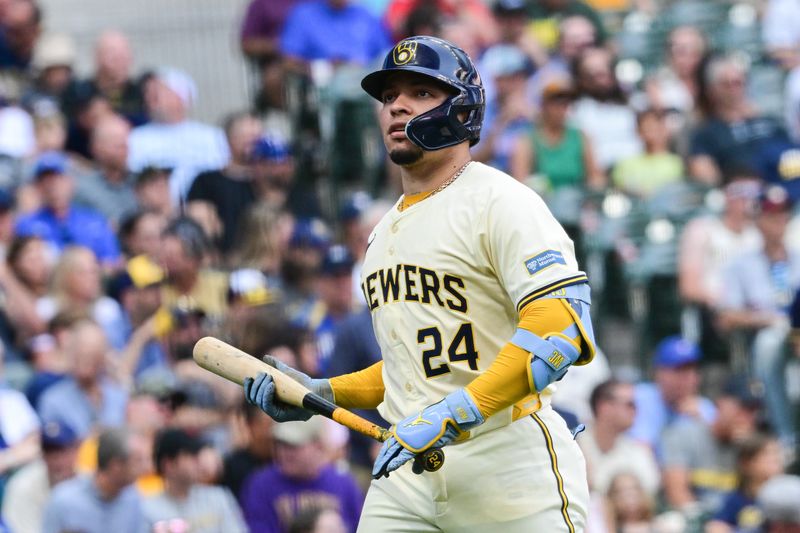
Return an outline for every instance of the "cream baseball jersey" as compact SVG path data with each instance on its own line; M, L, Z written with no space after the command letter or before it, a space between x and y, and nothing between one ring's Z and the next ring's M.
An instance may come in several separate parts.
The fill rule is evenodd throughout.
M383 356L384 402L378 407L382 416L392 424L467 385L488 368L502 347L511 339L518 323L518 310L530 301L564 287L586 281L586 275L577 268L573 244L537 194L508 175L480 163L472 162L449 187L399 212L396 205L377 225L370 237L362 272L361 287L372 314L373 325ZM496 414L472 433L481 433L512 422L512 407ZM548 389L531 402L549 403Z

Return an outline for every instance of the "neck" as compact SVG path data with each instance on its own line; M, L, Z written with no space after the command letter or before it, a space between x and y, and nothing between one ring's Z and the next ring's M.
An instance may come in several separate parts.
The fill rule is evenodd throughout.
M725 106L719 106L716 113L719 118L728 123L734 122L745 119L748 115L746 106L742 105L729 105Z
M284 188L279 186L264 179L253 180L256 189L258 198L266 204L280 207L284 205L288 196L288 191Z
M764 243L764 248L765 254L770 261L783 261L787 259L787 254L786 249L782 241L768 241Z
M457 146L450 157L425 161L425 158L415 164L401 167L401 177L404 195L409 195L434 190L448 180L466 164L471 160L468 147L466 143Z
M725 226L729 229L737 233L741 233L744 229L746 225L745 219L738 217L733 216L726 212L723 216L722 220Z
M660 154L668 152L667 146L658 144L650 144L645 146L646 154L652 155L656 154Z
M564 124L553 123L543 122L542 127L543 131L547 136L560 138L566 129Z
M183 500L187 498L191 488L191 484L182 483L174 480L165 479L165 490L168 495L173 499L178 500Z
M190 292L196 284L200 272L195 271L191 271L173 280L173 283L180 293L185 294Z
M81 380L77 382L78 387L92 400L97 400L100 392L99 382L95 379L87 381Z
M269 443L269 440L254 440L250 444L247 450L253 455L263 460L268 460L272 458L272 448Z
M36 296L44 296L48 293L49 289L49 283L45 282L43 283L32 283L27 286L30 291Z
M117 486L104 472L98 472L94 477L95 486L101 498L102 499L107 501L112 500L117 497L122 488Z
M120 83L112 76L101 71L98 71L95 78L95 83L100 90L101 93L107 93L116 91L121 89L125 82Z
M61 219L66 218L69 212L69 204L64 206L49 206L48 208L54 215L57 219Z
M244 163L238 162L240 161L231 160L225 169L225 173L230 177L241 179L250 179L252 176L252 171L250 166Z
M118 184L124 182L127 174L124 168L121 168L115 165L108 165L101 168L102 175L105 180L110 183Z
M593 429L596 444L601 451L605 453L612 449L619 434L617 430L606 424L599 425L595 425Z
M66 302L76 310L83 311L89 311L96 299L94 296L89 296L78 293L66 293Z
M172 110L164 113L160 115L156 121L168 125L173 125L182 123L186 121L186 113L182 110Z

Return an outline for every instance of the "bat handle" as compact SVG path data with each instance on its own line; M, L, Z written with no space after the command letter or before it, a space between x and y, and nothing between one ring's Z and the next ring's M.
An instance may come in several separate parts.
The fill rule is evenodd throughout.
M423 470L429 472L434 472L438 470L443 466L445 458L444 451L440 448L430 448L415 458L412 468L414 472L419 474Z

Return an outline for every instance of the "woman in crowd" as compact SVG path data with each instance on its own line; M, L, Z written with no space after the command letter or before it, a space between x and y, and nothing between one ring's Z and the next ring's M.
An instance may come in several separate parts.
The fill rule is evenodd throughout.
M545 85L542 94L541 114L536 129L530 137L524 137L519 140L511 157L510 169L513 176L522 182L532 174L539 175L545 178L549 189L554 190L564 187L586 187L594 189L602 189L606 184L606 178L597 166L590 141L580 130L568 123L568 113L575 95L567 80L555 79Z
M71 246L64 250L54 271L51 294L38 299L36 306L39 317L44 321L48 321L59 312L67 309L86 312L90 316L102 327L112 348L120 350L125 344L122 310L117 302L102 292L100 265L91 249L80 246Z
M652 531L654 515L654 504L648 496L641 484L638 477L630 473L620 473L613 478L607 494L607 531L617 533L648 533Z
M781 445L775 437L763 434L755 434L749 438L741 442L737 451L737 465L738 487L727 495L721 507L704 529L706 533L730 533L755 530L762 524L763 519L762 514L756 505L756 496L760 488L773 477L783 473L784 468Z

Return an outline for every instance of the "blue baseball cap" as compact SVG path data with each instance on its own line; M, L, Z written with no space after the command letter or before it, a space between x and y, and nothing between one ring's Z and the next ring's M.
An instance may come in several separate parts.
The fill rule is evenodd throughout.
M290 238L289 246L294 247L301 247L318 248L322 249L327 248L330 242L330 235L326 226L322 220L314 218L302 219L296 221L293 232Z
M357 191L350 195L342 206L339 215L340 220L346 222L358 219L372 204L372 198L366 191Z
M763 405L763 388L749 381L745 376L739 375L732 375L726 382L722 390L720 395L732 398L738 401L743 407L751 409L760 409Z
M282 162L288 160L291 156L291 151L289 145L279 138L272 136L263 136L257 140L253 146L252 155L254 160L259 161Z
M354 260L347 247L340 245L334 245L329 247L323 259L321 269L321 274L332 276L346 274L350 274L354 265Z
M52 420L43 422L41 437L41 444L44 449L57 449L64 448L78 444L80 439L73 429L68 425L58 420Z
M36 179L37 179L46 174L62 174L66 172L67 168L67 158L63 153L56 151L48 151L43 153L42 153L36 161L33 174Z
M701 353L699 347L694 343L677 335L665 338L657 345L654 361L655 365L661 367L675 368L686 365L698 363L701 357Z

